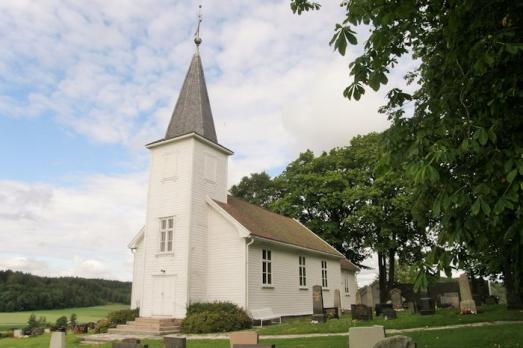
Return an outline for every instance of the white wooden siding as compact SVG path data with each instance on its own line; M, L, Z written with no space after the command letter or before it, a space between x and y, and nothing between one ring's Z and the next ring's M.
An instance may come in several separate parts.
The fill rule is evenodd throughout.
M342 275L341 283L341 287L340 291L341 297L342 308L346 310L350 310L352 304L356 304L356 300L357 284L355 272L353 272L346 270L341 270L341 277ZM344 278L348 278L349 286L349 294L345 293Z
M133 258L133 279L131 297L131 309L133 309L141 307L142 295L143 284L144 270L144 250L143 239L134 251Z
M341 280L341 270L338 258L278 245L257 241L249 247L248 302L248 309L271 308L274 313L285 316L312 314L312 285L321 285L321 261L326 259L328 274L328 289L323 291L324 307L334 307L334 289L344 290L340 288ZM272 287L263 287L262 282L262 251L265 247L271 250L272 272ZM305 289L301 289L299 283L299 256L306 256L306 261L307 285Z
M208 255L207 264L207 301L229 301L237 304L242 307L245 307L245 271L246 264L245 256L246 246L244 238L240 238L236 229L220 214L210 207L208 209L208 222L209 226L207 244Z

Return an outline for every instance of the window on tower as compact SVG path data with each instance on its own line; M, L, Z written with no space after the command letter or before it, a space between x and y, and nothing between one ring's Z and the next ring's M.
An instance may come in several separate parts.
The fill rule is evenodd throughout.
M173 252L173 244L174 222L174 217L160 218L160 252Z

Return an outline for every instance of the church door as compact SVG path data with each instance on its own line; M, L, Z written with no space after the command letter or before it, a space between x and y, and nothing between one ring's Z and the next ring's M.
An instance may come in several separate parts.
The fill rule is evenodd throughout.
M174 316L175 288L175 276L171 275L159 275L157 276L153 276L153 316Z

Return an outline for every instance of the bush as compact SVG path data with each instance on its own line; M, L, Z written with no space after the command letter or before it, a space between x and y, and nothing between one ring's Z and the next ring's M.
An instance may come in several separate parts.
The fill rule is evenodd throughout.
M121 310L110 312L107 316L107 320L111 326L111 327L115 327L120 324L124 324L128 321L131 321L138 317L139 313L139 309L129 310L131 309L124 309L126 310Z
M213 303L195 303L190 305L187 309L187 315L181 324L181 330L185 333L201 333L224 332L234 331L251 328L252 322L250 318L244 310L233 303L227 302L215 302Z
M63 331L67 329L68 324L68 320L66 316L62 316L58 318L57 319L54 326L56 330L58 330Z
M106 319L102 319L98 321L97 322L94 329L95 333L107 333L108 329L110 328L110 324L108 320Z

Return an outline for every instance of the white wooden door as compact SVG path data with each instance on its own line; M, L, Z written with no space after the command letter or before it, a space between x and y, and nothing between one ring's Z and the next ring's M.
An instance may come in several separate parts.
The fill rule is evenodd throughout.
M161 275L153 277L153 316L174 316L175 288L175 276L171 275Z

